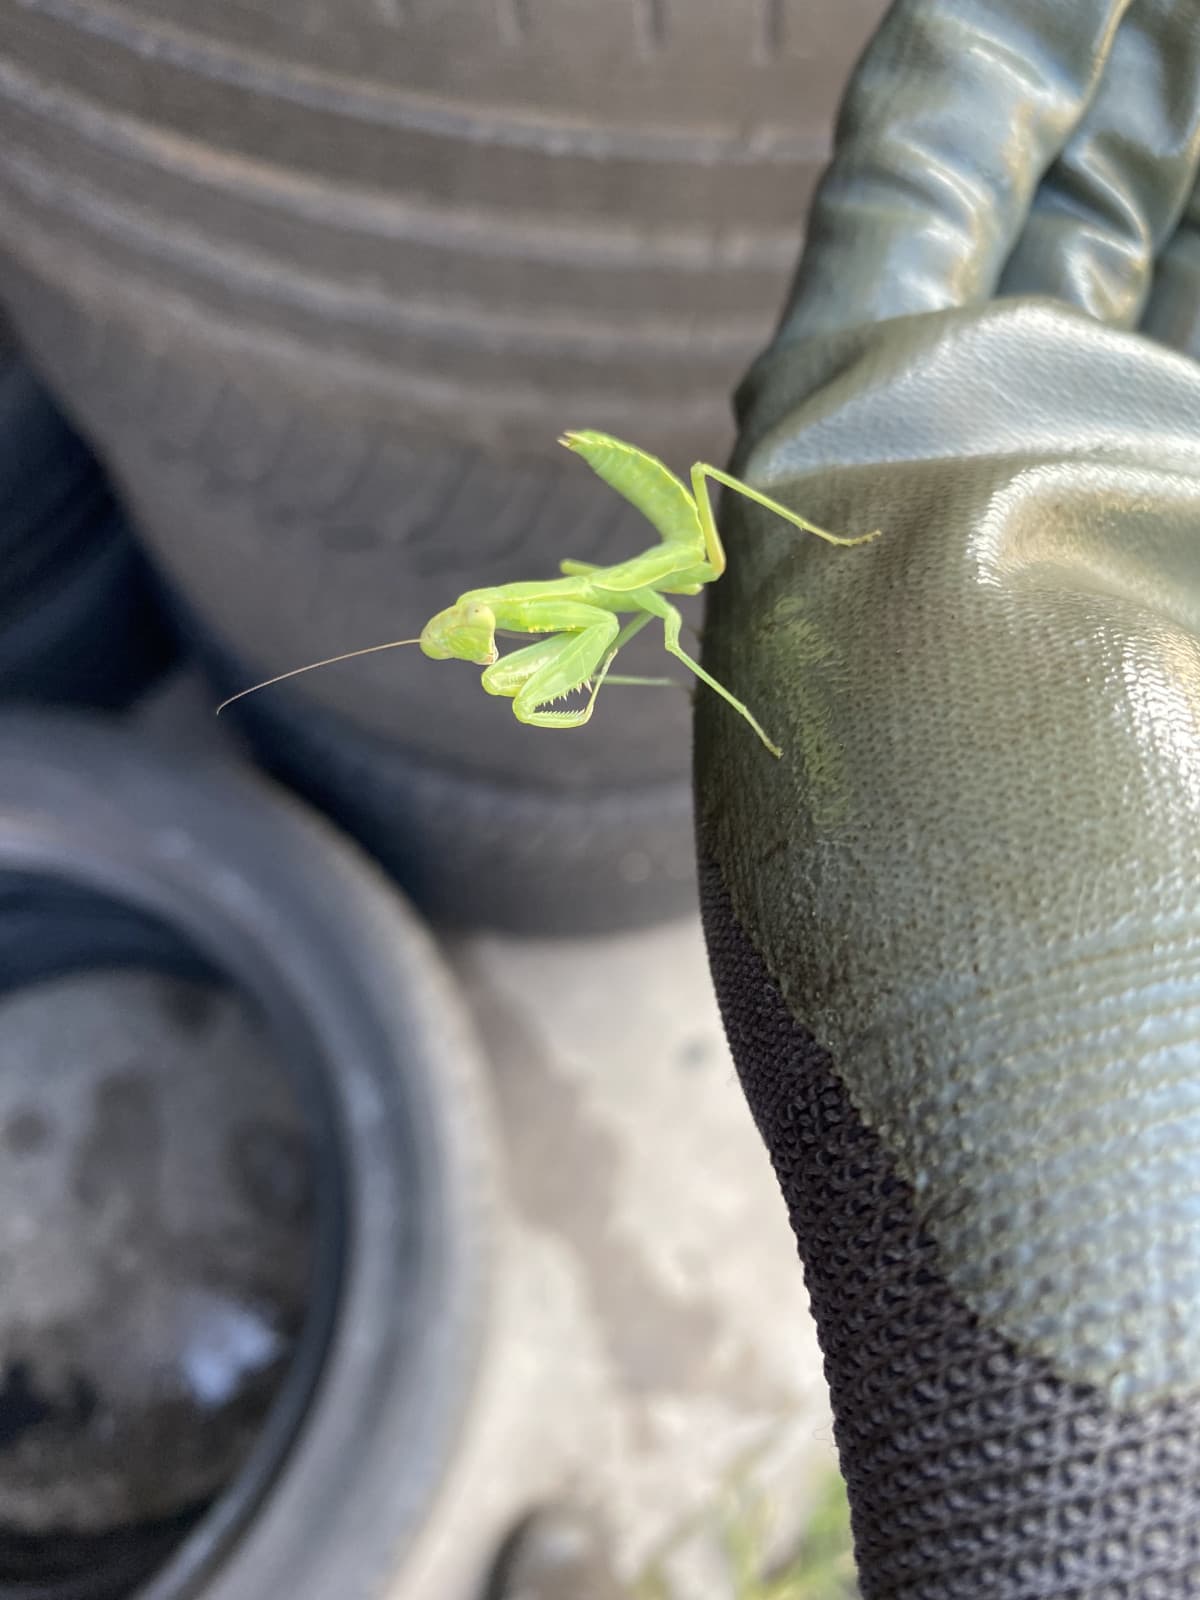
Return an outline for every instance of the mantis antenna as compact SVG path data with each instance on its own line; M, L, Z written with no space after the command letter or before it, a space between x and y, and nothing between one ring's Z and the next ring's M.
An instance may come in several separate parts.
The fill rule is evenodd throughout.
M214 714L219 715L226 707L247 695L303 673L343 661L408 645L419 644L419 638L415 638L383 643L350 651L304 665L282 673L242 690L220 703Z

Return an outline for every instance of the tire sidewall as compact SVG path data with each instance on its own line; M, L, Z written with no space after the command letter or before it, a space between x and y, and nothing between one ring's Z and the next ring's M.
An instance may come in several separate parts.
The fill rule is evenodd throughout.
M480 1358L488 1304L491 1219L496 1200L490 1117L478 1053L467 1019L430 942L396 894L330 829L232 764L191 768L185 758L147 749L131 735L71 718L0 715L0 872L53 872L165 920L249 994L278 1028L282 1057L305 1035L321 1071L342 1149L347 1231L337 1315L321 1376L302 1426L254 1517L231 1548L219 1551L220 1501L203 1524L206 1600L255 1600L277 1593L294 1600L365 1599L396 1580L406 1552L433 1512L459 1439ZM185 1557L190 1539L144 1592L144 1600L168 1600L197 1591Z

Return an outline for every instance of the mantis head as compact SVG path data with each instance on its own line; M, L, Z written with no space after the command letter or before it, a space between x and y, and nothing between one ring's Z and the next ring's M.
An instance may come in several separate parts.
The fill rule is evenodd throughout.
M463 597L454 605L434 615L423 629L419 640L422 651L433 659L455 658L486 666L495 662L498 655L495 639L496 618L490 607L480 601Z

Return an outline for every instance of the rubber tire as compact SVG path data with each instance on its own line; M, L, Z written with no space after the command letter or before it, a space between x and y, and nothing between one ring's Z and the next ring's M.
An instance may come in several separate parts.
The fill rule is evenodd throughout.
M255 680L315 658L415 632L428 616L473 585L554 574L562 555L602 561L645 545L646 525L553 441L565 425L607 427L680 464L727 453L729 390L778 312L844 75L886 0L635 0L592 6L569 0L317 0L301 9L217 0L199 12L181 0L0 0L0 290L28 348L114 469L158 565ZM662 826L684 844L672 782L689 781L689 715L682 695L611 689L584 736L524 729L479 691L475 672L409 658L369 657L305 680L295 704L335 711L395 747L399 759L495 785L565 794L579 816L592 788L606 791L592 836L608 837L611 791L663 792ZM655 655L648 632L626 670Z
M255 1600L284 1593L294 1600L367 1600L402 1582L405 1556L418 1532L428 1533L471 1397L487 1304L493 1196L490 1115L480 1059L461 1005L434 950L397 895L328 827L230 761L201 765L154 748L126 731L65 713L0 712L0 926L22 931L4 945L8 983L99 961L143 961L165 937L232 980L265 1011L319 1139L338 1148L337 1170L319 1180L317 1226L323 1265L314 1282L314 1310L301 1338L308 1368L289 1379L243 1472L139 1595L139 1600ZM62 938L63 913L75 896L81 901L76 937Z
M175 654L148 568L114 502L99 465L18 356L0 349L0 646L0 701L63 702L116 710L129 704L165 670Z

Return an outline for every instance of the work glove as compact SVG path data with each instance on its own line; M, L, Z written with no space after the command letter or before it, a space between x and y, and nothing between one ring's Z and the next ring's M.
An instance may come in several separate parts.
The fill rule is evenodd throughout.
M702 690L697 706L698 837L710 958L737 1066L791 1211L826 1359L864 1597L1154 1599L1200 1594L1200 376L1199 3L1181 0L899 0L853 78L786 316L739 392L738 475L828 529L882 536L858 549L832 549L733 494L722 505L730 568L711 591L703 659L784 749L776 761L729 705Z

